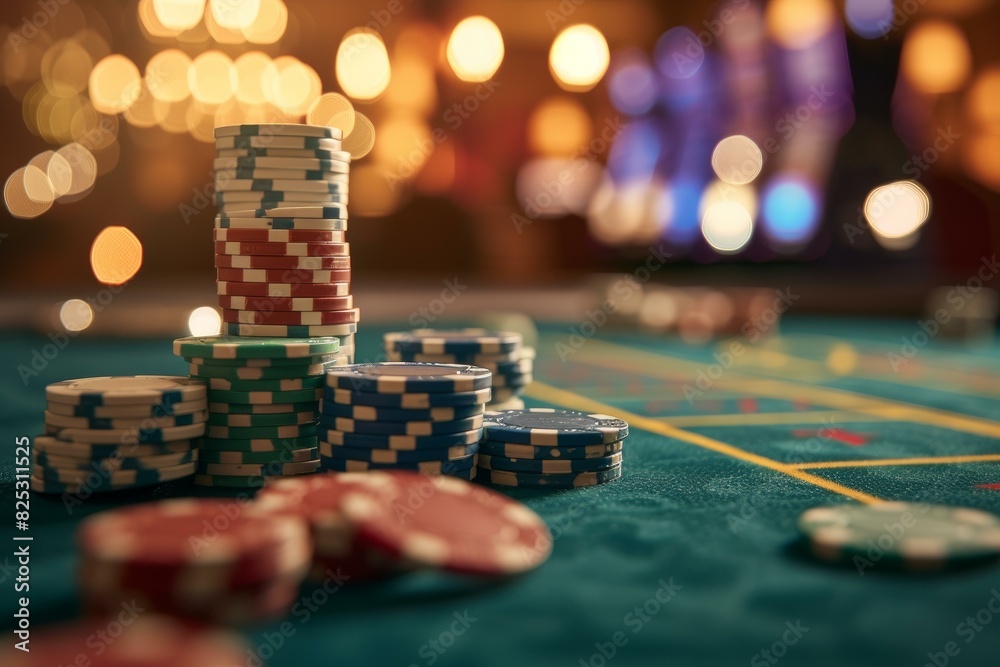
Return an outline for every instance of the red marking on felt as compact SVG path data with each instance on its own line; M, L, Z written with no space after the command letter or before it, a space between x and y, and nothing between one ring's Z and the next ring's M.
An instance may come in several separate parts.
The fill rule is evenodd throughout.
M1000 483L993 483L989 484L980 484L975 486L974 488L981 489L989 490L1000 491Z
M851 432L843 429L831 428L817 430L799 429L792 432L795 437L818 437L844 443L851 446L861 446L866 445L869 441L868 436L861 434Z
M744 398L739 400L739 410L744 413L756 413L758 410L758 403L756 399L752 398Z

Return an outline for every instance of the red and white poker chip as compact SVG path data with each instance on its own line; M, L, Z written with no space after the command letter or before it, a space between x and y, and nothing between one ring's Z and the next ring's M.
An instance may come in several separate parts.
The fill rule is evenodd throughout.
M348 491L342 500L341 513L354 527L358 542L392 555L406 565L438 569L458 573L492 577L518 574L537 568L548 559L552 549L552 539L548 527L538 515L523 504L498 493L453 477L424 475L405 471L388 471L378 475L368 474L372 479L363 492Z
M354 323L358 321L359 315L358 308L341 310L312 311L228 310L223 310L222 316L223 322L231 322L249 324L308 325L313 326Z
M247 255L225 255L216 254L214 264L218 268L253 269L293 269L314 270L347 269L351 268L351 258L346 256L305 257L289 256Z
M345 231L339 230L270 229L214 228L213 237L216 242L255 242L278 243L310 243L314 242L335 243L345 243Z

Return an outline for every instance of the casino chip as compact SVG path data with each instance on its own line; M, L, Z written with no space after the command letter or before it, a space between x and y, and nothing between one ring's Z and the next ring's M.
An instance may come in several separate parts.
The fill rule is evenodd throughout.
M149 503L99 513L86 519L77 530L77 543L80 550L80 589L86 605L93 610L112 613L124 603L141 598L146 609L195 620L225 622L244 622L284 613L297 596L299 584L308 571L312 553L306 525L248 505L233 513L232 502L185 499Z
M117 405L162 405L199 400L205 398L205 387L203 383L189 378L151 375L152 376L122 376L96 377L64 381L51 384L46 387L46 397L49 402L71 405L108 406Z
M68 624L43 628L33 632L30 651L19 650L9 643L0 648L0 663L7 667L53 667L57 665L87 665L91 667L237 667L250 667L254 662L251 649L239 636L217 628L201 628L164 616L144 613L118 628L113 641L96 641L97 637L107 637L108 620L100 618L88 618Z
M343 495L340 507L342 514L353 527L358 543L382 552L412 567L432 568L451 572L490 577L513 575L535 569L548 559L552 546L551 534L541 518L525 506L505 496L460 480L441 476L428 476L410 472L394 471L388 474L372 475L372 483L363 490L348 489ZM420 509L409 514L406 521L399 521L398 505L413 497L421 498Z
M503 412L485 412L484 437L504 442L548 446L571 445L580 446L611 443L624 439L628 434L628 423L608 415L584 413L546 408L534 408L526 410L514 410Z
M391 361L448 364L468 364L487 369L492 373L491 384L494 390L491 400L491 407L503 403L502 409L522 409L525 405L515 398L533 381L533 361L535 354L532 348L523 347L520 334L479 329L444 330L418 329L408 332L392 332L385 334L383 341L387 358Z
M327 373L327 386L361 392L372 392L390 394L414 393L467 392L486 389L491 386L491 372L486 369L470 366L423 363L408 363L384 362L350 366Z
M617 480L621 477L622 469L620 464L613 467L597 471L562 474L546 474L515 472L496 470L484 470L484 474L488 472L488 479L491 484L516 487L521 486L532 487L573 488L593 486Z
M812 508L799 517L798 527L814 557L827 561L855 566L857 558L874 562L874 566L915 571L929 571L955 568L1000 559L1000 517L978 509L914 503L887 502L874 505L857 505L851 504Z
M488 470L516 472L526 472L544 474L568 474L604 470L621 465L622 457L621 452L600 458L582 458L557 460L549 459L518 459L480 454L478 461L479 467Z
M480 449L482 453L492 456L497 456L509 459L546 460L578 459L589 458L604 458L622 451L623 441L607 444L576 447L549 447L498 442L485 439L480 442Z
M259 137L263 146L274 145L278 138L290 137L327 139L339 142L343 139L343 131L335 127L287 123L272 123L270 124L247 124L216 127L214 133L215 138L234 137L234 143L240 143L236 138L243 139Z

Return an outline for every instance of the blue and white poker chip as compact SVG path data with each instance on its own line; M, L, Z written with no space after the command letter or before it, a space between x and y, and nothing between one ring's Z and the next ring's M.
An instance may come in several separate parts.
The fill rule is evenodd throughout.
M490 483L496 485L518 487L578 488L598 485L614 481L621 478L623 468L619 465L605 470L578 473L560 474L525 473L494 470L484 470L484 479Z
M397 435L419 435L423 436L436 435L466 431L482 428L483 419L481 415L459 420L430 422L431 421L400 422L353 420L346 418L332 418L321 414L319 425L346 433Z
M242 124L216 127L213 134L217 141L224 137L259 137L263 138L276 137L308 137L320 139L329 139L339 141L343 140L343 131L336 127L311 125L295 123L268 123L264 124Z
M569 474L603 470L622 465L622 454L618 452L607 457L597 458L585 458L556 460L550 459L543 460L531 459L514 459L483 454L479 455L479 466L485 469L544 474Z
M318 432L321 441L340 446L368 448L403 450L432 449L444 449L460 445L471 445L480 441L482 433L481 428L463 432L425 436L399 435L385 435L346 433L321 427Z
M343 472L363 472L371 470L383 470L388 469L407 470L429 474L452 474L456 476L475 467L475 454L464 459L403 462L385 464L359 460L328 458L322 460L322 469Z
M449 460L464 459L477 453L479 448L478 443L467 445L457 445L447 448L437 449L399 450L339 446L324 442L320 444L320 453L323 457L364 461L383 464L436 460Z
M484 418L484 437L489 440L539 446L555 446L568 445L579 446L605 444L622 440L628 435L628 424L623 420L604 414L595 414L546 408L532 408L524 410L514 410L499 412L486 412Z
M329 371L326 375L328 386L359 392L371 392L387 394L420 393L467 392L490 388L493 376L489 370L474 366L450 364L398 362L383 362L352 365Z
M623 441L599 445L577 446L539 446L483 440L480 444L480 451L488 455L521 460L551 460L601 458L607 457L622 451Z
M441 354L455 353L468 354L497 354L510 353L523 345L522 335L514 332L504 332L473 328L455 330L416 329L408 332L392 332L384 334L384 343L387 351L406 353Z
M321 404L321 412L326 415L361 421L412 422L447 422L471 418L484 413L485 404L475 404L464 406L425 408L421 409L398 409L394 408L359 405L346 405L324 400Z
M491 396L491 389L483 389L469 392L447 393L427 393L381 394L373 392L354 392L349 390L326 387L324 391L324 398L328 401L341 404L403 409L422 409L446 406L468 406L488 403Z

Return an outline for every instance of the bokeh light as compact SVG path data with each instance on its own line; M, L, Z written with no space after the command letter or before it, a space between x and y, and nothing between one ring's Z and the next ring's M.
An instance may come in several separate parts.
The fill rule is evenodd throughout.
M867 221L875 233L885 238L896 239L909 236L922 226L929 218L931 203L929 194L922 186L914 181L899 181L875 188L867 197L863 209Z
M62 147L55 152L69 165L72 171L71 182L70 186L62 198L74 199L90 190L96 181L97 171L97 162L92 152L80 143L74 142Z
M209 0L208 5L213 19L220 27L230 30L243 30L250 27L258 17L261 5L261 0Z
M761 172L763 165L763 155L760 149L751 138L741 135L735 135L722 139L714 149L711 160L712 167L719 179L729 184L740 185L752 182Z
M446 50L446 57L451 68L459 79L470 82L481 82L490 79L501 65L505 52L503 39L499 29L493 21L483 16L473 16L463 20L456 25L449 38Z
M695 75L701 68L705 60L705 51L697 35L687 27L679 26L666 31L658 40L654 49L654 61L657 69L661 74L670 79L688 79Z
M375 129L373 123L368 117L358 111L355 115L355 121L354 126L350 134L345 137L342 143L342 148L351 154L352 158L356 160L366 156L373 148L375 144ZM355 189L354 182L357 173L352 173L352 193Z
M89 84L89 93L91 102L97 111L109 114L117 114L127 109L137 100L141 90L141 79L138 67L128 58L118 53L102 59L90 73Z
M385 90L390 83L391 71L387 50L380 36L372 30L358 28L347 33L341 42L336 55L335 72L338 83L347 96L360 101L369 101L377 99Z
M40 75L46 87L51 94L58 97L71 97L86 90L88 82L88 77L94 64L87 50L78 42L74 39L68 39L57 42L47 49L42 57L40 65Z
M193 310L190 315L188 321L188 327L192 336L208 336L220 334L222 321L221 316L216 309L208 306L202 306Z
M138 9L138 16L140 25L148 36L154 39L159 40L175 37L181 33L185 28L174 28L164 25L160 19L154 6L154 0L139 0ZM169 4L170 0L164 0L165 3ZM201 3L203 8L205 3ZM197 24L196 20L193 25Z
M762 223L763 231L769 240L780 246L785 245L796 246L808 241L814 234L818 226L820 211L819 198L814 188L804 179L796 175L780 174L772 179L765 188L763 194Z
M248 26L242 29L242 33L248 42L255 44L274 44L285 34L288 22L288 9L282 0L260 0L259 10L256 19Z
M146 88L154 98L166 102L176 102L186 99L191 93L188 80L188 73L193 61L184 52L177 49L166 49L154 55L146 65L144 83Z
M49 150L38 154L27 165L31 167L35 167L44 172L48 179L54 197L59 198L68 192L72 184L72 169L65 158L53 151Z
M707 209L701 221L701 228L702 234L711 247L717 251L725 254L736 253L743 249L749 242L753 232L753 221L748 211L739 202L729 201L715 203Z
M965 36L958 27L953 24L937 20L929 20L918 25L909 32L905 40L901 56L900 70L918 91L930 94L938 94L959 90L969 75L972 65L972 58L970 48Z
M429 114L437 107L437 85L435 81L434 69L432 65L418 58L403 58L397 55L392 60L392 77L383 99L390 108L411 110L416 113Z
M580 152L582 147L590 140L593 130L591 118L582 105L576 99L563 95L548 97L532 112L528 122L528 134L529 144L536 153L543 156L568 157Z
M789 49L803 49L812 45L832 30L838 23L837 9L832 0L773 0L767 4L766 21L770 36L780 45Z
M233 63L237 73L238 86L235 92L236 99L245 104L258 105L267 102L267 97L263 88L263 81L265 77L265 72L269 72L268 77L276 77L277 72L272 60L267 54L259 51L250 51L240 55Z
M595 27L585 24L579 24L568 27L558 34L552 45L549 56L550 70L556 81L562 88L575 92L583 92L591 89L601 80L608 68L610 60L609 47L603 34Z
M104 284L122 285L136 275L142 264L143 250L141 242L129 229L119 226L108 226L99 233L92 244L90 255L91 268L98 281Z
M336 127L342 130L345 137L354 130L356 110L348 99L338 93L327 93L314 100L307 113L306 120L308 124Z
M217 105L221 104L232 98L238 85L238 80L235 66L233 62L226 54L216 50L211 50L202 53L194 59L188 71L188 85L195 100L204 104Z
M867 39L872 39L883 36L893 29L892 23L895 13L894 0L846 0L845 9L845 19L851 30L858 35Z
M647 56L640 51L628 51L616 55L611 63L608 84L609 97L616 108L623 113L636 116L645 114L654 106L658 92L656 74Z
M312 103L321 95L321 81L314 69L294 57L282 56L274 60L274 68L266 68L262 76L262 89L269 102L286 114L293 116L305 115Z
M51 208L55 198L51 184L45 172L34 166L27 166L15 170L6 181L4 187L4 199L6 207L13 217L23 219L32 219L41 215Z
M373 157L380 163L387 166L397 175L405 179L415 177L420 171L435 147L430 126L419 116L402 112L392 114L382 120L379 125L379 139L373 150Z
M759 208L759 200L755 188L744 185L734 185L720 180L716 180L709 184L703 191L698 208L699 219L703 218L708 209L715 204L725 202L735 202L740 204L748 213L752 220L756 220Z
M204 14L205 0L152 0L152 8L160 24L166 29L178 31L186 30L194 27L200 23ZM229 0L235 2L240 0Z
M983 69L977 75L968 92L965 103L967 116L974 123L985 129L1000 130L1000 66L992 66Z
M93 310L87 302L80 299L69 299L62 304L59 310L59 319L62 326L68 331L82 331L86 329L93 323L94 317Z

